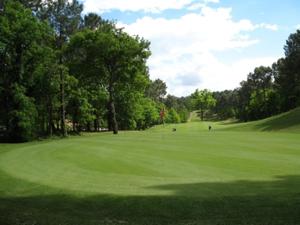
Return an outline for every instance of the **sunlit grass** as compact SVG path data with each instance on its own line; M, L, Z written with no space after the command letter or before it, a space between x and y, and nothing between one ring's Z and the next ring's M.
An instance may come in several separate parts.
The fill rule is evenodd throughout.
M300 223L300 134L293 129L291 134L286 127L284 132L259 132L255 124L241 125L225 125L221 123L199 122L191 122L186 124L158 126L147 131L135 132L122 132L116 136L109 133L91 134L59 140L36 142L22 144L0 145L0 224L106 224L295 224ZM208 131L208 124L213 126L212 131ZM177 131L171 131L175 126Z

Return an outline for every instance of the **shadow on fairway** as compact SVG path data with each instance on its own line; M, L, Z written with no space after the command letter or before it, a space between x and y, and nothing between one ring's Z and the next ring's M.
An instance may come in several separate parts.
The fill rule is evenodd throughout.
M170 224L174 225L181 224L204 224L219 225L224 224L233 225L237 224L258 225L295 225L300 224L300 176L285 176L269 182L240 181L228 183L211 183L177 184L151 187L147 188L171 191L171 195L159 196L128 196L104 195L76 197L72 195L62 194L67 192L46 187L35 185L34 193L42 193L38 196L18 197L10 197L3 194L4 186L0 183L0 225L89 225L112 224L154 224L161 225ZM23 181L10 180L6 177L5 181L8 186L17 181L20 186L31 185Z

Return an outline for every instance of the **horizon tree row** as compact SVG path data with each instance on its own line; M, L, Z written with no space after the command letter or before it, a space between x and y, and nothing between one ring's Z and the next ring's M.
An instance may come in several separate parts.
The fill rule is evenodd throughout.
M289 36L284 47L285 57L281 58L270 67L261 66L256 68L247 76L247 80L241 82L239 87L233 90L227 90L219 92L212 93L218 102L211 112L217 114L220 119L234 118L234 117L242 121L248 121L261 119L281 113L285 112L300 106L300 30L298 30Z

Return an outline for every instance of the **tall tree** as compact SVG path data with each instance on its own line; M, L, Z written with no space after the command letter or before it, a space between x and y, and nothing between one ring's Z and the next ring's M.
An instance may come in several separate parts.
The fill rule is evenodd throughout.
M216 101L213 96L211 92L208 90L207 89L201 90L196 89L196 90L192 95L193 102L194 106L195 109L200 110L200 117L203 122L204 119L204 112L209 109L216 104Z
M30 8L32 11L36 12L40 10L44 2L43 0L17 0L21 3L27 8Z
M50 0L46 0L43 8L39 11L38 15L42 20L47 20L55 31L57 55L59 68L60 80L60 109L61 131L63 136L67 136L67 132L65 122L66 113L65 110L66 103L65 102L65 77L67 69L64 64L64 60L63 49L69 38L73 34L80 28L81 18L81 13L83 9L83 5L76 0L69 1L67 0L58 0L54 1Z
M282 100L282 107L283 111L287 111L300 105L300 46L300 30L297 30L297 32L290 35L284 47L286 59L282 59L277 62L277 71L279 72L276 77L276 83L280 93Z
M250 96L250 100L249 111L251 115L251 119L258 119L267 117L271 115L272 115L269 108L267 107L268 103L271 92L270 90L273 89L273 77L272 68L268 67L261 66L254 69L254 72L249 74L248 77L247 81L250 85L252 89L251 95ZM255 106L260 105L260 108Z
M31 11L26 9L19 3L12 0L5 3L5 9L0 17L0 104L1 102L0 116L6 128L7 137L13 141L24 141L30 139L35 135L37 110L34 101L32 93L34 78L38 65L43 64L44 47L51 33L49 27L45 24L40 22L32 15Z
M86 15L85 15L83 19L83 23L82 27L84 28L88 28L89 29L94 30L98 29L101 25L105 24L105 20L104 22L103 19L98 15L94 13L90 13Z
M99 29L95 31L85 30L75 35L71 40L68 50L73 56L75 56L70 66L74 68L82 68L77 70L73 69L70 70L79 75L80 71L85 70L84 74L88 77L86 80L91 79L105 87L108 93L108 119L109 129L113 131L116 135L118 132L118 126L115 105L116 98L123 88L133 91L136 83L136 79L147 75L146 59L150 56L149 46L149 42L146 41L137 37L132 37L121 30L112 25L110 30L106 30ZM73 51L79 53L77 54L72 54Z
M217 118L224 119L233 118L236 116L237 100L238 98L237 91L236 89L234 90L227 90L219 92L215 92L214 91L213 96L216 100L216 104L214 108L213 106L213 112L219 117Z
M59 108L59 100L58 96L60 83L58 65L56 59L56 55L54 50L50 47L44 48L43 54L40 56L41 62L37 65L34 74L34 79L32 91L38 111L39 127L39 135L47 135L51 136L56 130L53 122L54 118L55 111ZM54 36L53 39L47 41L51 43L54 41Z
M105 43L102 49L104 53L105 68L108 86L109 100L108 104L109 120L109 126L111 130L113 130L114 134L118 134L118 124L116 119L115 100L117 92L116 87L121 81L124 85L129 84L139 75L147 75L147 68L145 64L147 59L150 55L149 47L150 43L138 37L134 38L125 33L121 30L115 30L114 32L108 33L108 35Z
M274 74L273 70L269 67L260 66L254 69L254 72L249 74L246 81L241 82L241 86L238 90L238 94L237 117L240 119L245 121L265 118L272 115L278 111L279 105L279 97L276 92L274 88Z
M153 100L157 102L162 100L167 93L167 87L165 82L159 79L155 79L157 80L152 81L147 89L146 93L148 97L149 97Z

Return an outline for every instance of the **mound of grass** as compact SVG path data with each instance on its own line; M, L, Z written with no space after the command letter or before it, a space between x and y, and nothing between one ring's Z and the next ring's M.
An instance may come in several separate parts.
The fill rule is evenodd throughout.
M223 129L224 125L213 124L213 131L207 129L209 122L192 122L185 124L158 126L144 132L121 132L117 136L107 133L91 134L59 140L53 140L20 144L0 144L0 225L51 225L55 224L68 225L134 224L139 225L151 225L170 224L174 225L197 224L217 225L215 224L287 225L300 224L300 133L276 132L243 132ZM171 131L176 126L177 132ZM237 125L226 125L231 127Z
M225 126L219 126L219 128L228 130L243 131L272 131L293 132L300 132L300 107L285 113L268 118L262 120L245 123L231 123L222 122L217 124L220 125L227 125Z

